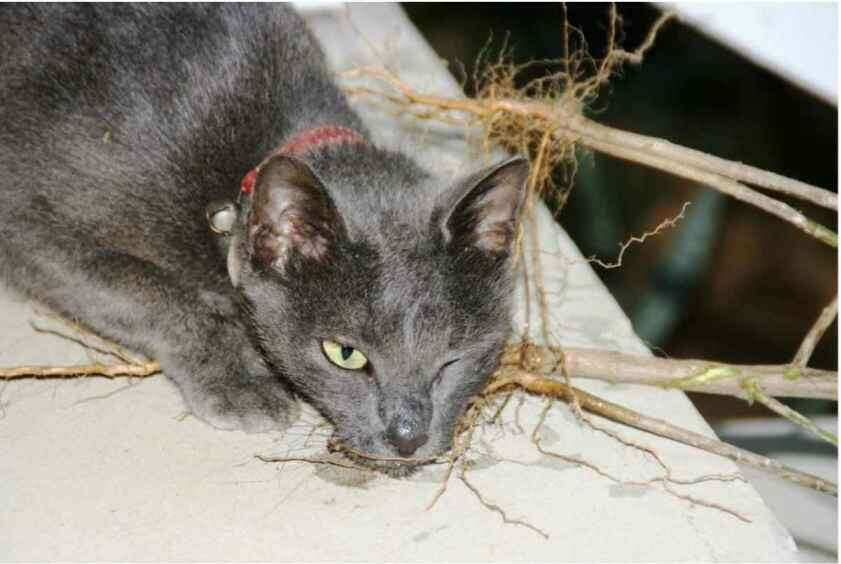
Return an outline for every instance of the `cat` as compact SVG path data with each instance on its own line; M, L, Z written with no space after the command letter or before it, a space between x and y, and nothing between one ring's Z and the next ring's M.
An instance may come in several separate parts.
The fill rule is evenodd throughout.
M194 415L217 428L259 432L286 428L297 416L299 398L311 404L334 426L334 445L347 456L387 473L402 475L450 448L457 419L493 371L510 326L512 250L528 172L528 162L517 157L464 174L459 180L441 179L400 152L377 146L330 76L321 49L294 9L278 4L121 4L45 5L7 4L0 11L0 259L6 283L106 337L158 360Z

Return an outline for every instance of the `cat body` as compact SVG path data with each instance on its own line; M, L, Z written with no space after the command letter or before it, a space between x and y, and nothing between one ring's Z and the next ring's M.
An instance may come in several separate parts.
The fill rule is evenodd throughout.
M528 167L517 159L467 175L454 183L436 177L402 154L375 146L329 75L319 46L291 8L273 4L13 5L0 8L0 268L8 283L100 334L158 360L195 415L220 428L262 431L287 426L296 416L296 396L312 403L334 426L337 443L386 471L407 466L375 458L427 459L449 447L456 419L493 370L508 329L511 284L510 249ZM208 228L208 210L222 200L234 214L219 234ZM252 187L239 188L251 170Z

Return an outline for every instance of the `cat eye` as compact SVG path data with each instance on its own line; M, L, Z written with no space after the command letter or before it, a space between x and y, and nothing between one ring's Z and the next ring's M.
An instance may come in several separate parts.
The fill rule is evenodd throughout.
M353 347L329 340L322 340L322 349L325 355L332 363L341 368L349 370L362 370L368 363L368 359L359 351Z

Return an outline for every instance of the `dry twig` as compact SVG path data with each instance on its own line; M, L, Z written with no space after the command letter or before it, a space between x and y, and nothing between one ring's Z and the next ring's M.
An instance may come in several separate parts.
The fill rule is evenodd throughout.
M552 405L552 399L546 405L532 433L531 440L541 454L588 468L597 474L617 484L629 486L649 486L659 483L668 494L694 504L725 512L744 522L751 522L751 520L734 510L720 504L678 492L673 489L671 485L690 485L710 481L730 481L743 479L740 475L706 475L690 480L680 480L673 478L671 469L653 448L637 443L596 424L588 417L582 415L581 419L590 427L629 447L650 455L664 472L663 476L657 476L647 480L636 481L622 480L605 471L594 464L579 457L559 453L545 449L540 443L540 432L545 422L549 409Z
M149 360L133 352L118 344L103 338L90 330L78 321L68 319L51 311L36 306L36 312L39 316L64 326L70 332L60 331L30 321L30 325L36 332L51 334L76 343L86 348L117 358L128 364L144 364Z
M570 401L574 397L584 409L632 427L725 457L739 463L743 463L764 470L784 479L815 490L837 496L837 486L833 483L789 467L777 461L676 426L660 419L646 416L634 411L553 379L533 374L524 370L509 367L500 370L495 379L488 387L485 393L490 394L511 386L517 386L536 394Z
M24 365L0 369L0 380L29 379L64 379L80 377L102 377L111 379L119 377L147 377L160 373L161 369L158 362L148 360L117 344L94 333L78 322L70 320L49 311L38 309L37 312L40 316L65 326L71 333L61 331L30 322L30 326L37 332L51 334L78 344L88 349L114 357L123 361L118 363L108 363L96 362L84 364L58 366L54 365Z
M254 454L255 458L263 462L270 463L278 463L297 462L318 465L323 465L334 466L349 469L373 472L373 470L348 462L333 460L322 458L294 457L280 457L257 454Z
M833 433L820 428L813 422L798 412L779 401L763 393L756 378L749 378L743 381L743 386L751 401L757 401L769 409L792 422L805 428L818 437L832 444L837 447L838 443L837 436Z
M750 401L750 395L744 391L743 382L747 379L755 380L763 393L773 397L796 397L837 400L837 373L809 368L800 368L793 376L790 365L735 365L702 360L681 360L642 356L612 351L567 347L560 350L529 344L508 345L500 362L504 366L521 366L533 373L562 376L558 367L562 365L570 377L601 380L613 383L628 383L680 389L686 391L731 395Z
M7 380L28 378L29 379L43 379L56 378L61 379L96 376L108 378L127 377L147 377L160 373L160 366L158 362L150 361L141 364L125 363L108 364L98 363L60 366L48 365L28 365L5 368L0 368L0 380Z
M549 539L549 535L541 529L523 520L510 518L504 510L498 505L487 500L474 485L467 480L465 468L462 466L459 476L460 481L470 490L480 503L484 507L500 515L504 523L508 524L521 526L529 529L537 533L545 539Z
M687 208L692 202L685 202L680 211L676 216L664 220L652 230L645 232L639 236L632 236L624 242L620 244L620 251L615 261L611 262L605 262L595 257L589 257L589 262L596 264L606 269L612 269L621 267L623 263L624 254L633 243L642 244L649 238L658 235L665 229L675 227L679 221L683 219Z
M656 138L628 132L599 124L581 115L579 100L565 95L549 97L545 100L525 98L517 90L489 89L483 98L470 99L444 97L417 91L393 73L382 68L362 67L341 73L344 78L367 77L389 86L393 92L375 90L369 87L345 87L346 92L352 95L363 94L380 98L401 107L426 108L432 118L442 112L460 113L467 124L486 126L486 139L523 149L528 155L534 137L550 135L557 154L554 159L546 159L543 166L551 170L560 160L568 159L572 144L578 144L600 152L648 166L707 185L733 197L755 206L790 223L802 231L836 248L838 235L787 204L748 187L742 182L751 181L768 188L837 210L837 196L826 190L687 148ZM516 74L521 69L513 68L505 72ZM520 129L513 140L512 129ZM506 80L513 83L513 77L507 75ZM543 178L548 174L536 171ZM588 84L589 89L598 84Z
M805 368L816 346L829 326L830 326L836 317L838 309L837 296L825 307L803 340L792 362L792 364L801 369Z

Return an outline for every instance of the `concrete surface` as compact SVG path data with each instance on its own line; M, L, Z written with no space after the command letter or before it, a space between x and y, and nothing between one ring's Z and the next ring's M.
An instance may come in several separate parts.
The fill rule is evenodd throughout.
M466 476L486 500L504 509L508 516L544 530L548 539L525 526L505 523L455 477L433 508L426 509L443 482L445 468L433 466L404 481L301 463L270 464L255 459L255 453L286 456L318 455L329 432L310 411L287 433L254 435L217 431L183 414L184 407L174 387L163 377L141 380L17 381L0 385L0 560L348 560L665 561L796 561L795 543L753 489L744 481L710 481L672 489L704 502L725 506L749 520L669 494L660 486L616 485L585 467L541 455L528 440L544 402L530 397L509 402L500 424L479 428L470 457L476 462ZM542 207L538 210L539 244L550 297L552 334L563 343L650 354L634 335L626 318L565 234ZM309 21L325 45L335 69L378 63L394 64L415 86L457 94L458 87L400 11L394 5L355 5L352 9L308 14ZM651 457L581 425L564 405L552 408L541 435L545 448L587 460L624 480L642 480L663 474ZM37 318L29 304L6 292L0 294L0 365L87 362L89 352L55 336L34 333L28 322ZM456 174L470 153L459 133L442 127L426 128L362 103L358 104L378 140L408 148L429 166ZM712 432L681 392L583 381L579 385L606 398L703 433ZM714 456L603 422L627 438L656 449L678 479L737 472L735 465ZM518 333L527 315L518 307Z

